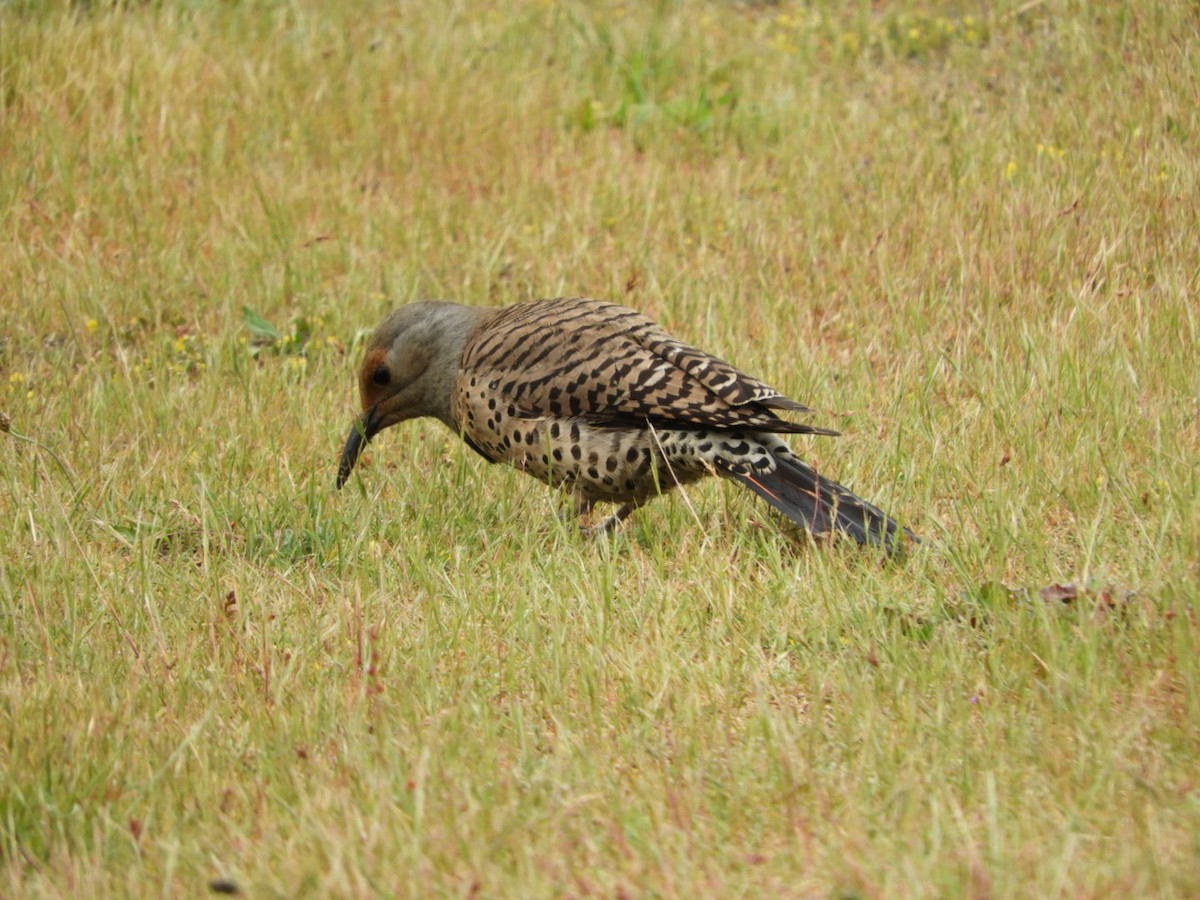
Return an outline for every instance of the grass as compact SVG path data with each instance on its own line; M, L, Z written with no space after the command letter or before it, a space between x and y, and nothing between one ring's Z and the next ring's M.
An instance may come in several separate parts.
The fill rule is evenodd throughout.
M1200 638L1196 618L1200 527L1197 219L1200 125L1195 5L1171 3L838 4L671 3L327 4L0 3L0 409L9 419L0 449L0 890L11 896L198 896L216 880L249 896L1193 896L1200 892ZM905 560L797 539L755 498L716 482L649 506L612 541L592 543L556 524L554 495L517 473L484 466L437 423L415 422L382 436L347 491L332 490L338 452L356 411L353 374L363 337L387 309L426 295L493 304L580 292L625 302L813 406L846 436L808 442L804 453L922 533L927 543ZM1073 601L1040 591L1075 584Z

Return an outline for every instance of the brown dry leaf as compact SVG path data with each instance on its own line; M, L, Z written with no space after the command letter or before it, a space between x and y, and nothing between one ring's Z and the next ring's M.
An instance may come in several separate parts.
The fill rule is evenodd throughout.
M1077 587L1073 584L1068 584L1064 585L1056 583L1040 589L1039 594L1043 601L1049 603L1057 601L1065 603L1069 603L1077 599L1079 593Z

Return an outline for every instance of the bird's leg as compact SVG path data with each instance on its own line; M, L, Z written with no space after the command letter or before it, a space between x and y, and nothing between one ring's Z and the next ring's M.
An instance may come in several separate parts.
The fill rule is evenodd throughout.
M580 518L589 515L595 503L573 494L566 506L559 511L559 519L565 523L569 523Z
M579 525L580 532L584 537L594 538L612 532L642 504L638 502L630 502L622 505L611 515L595 525ZM561 521L566 522L588 516L594 508L595 501L573 493L566 508L560 511L559 516Z
M588 537L597 537L611 532L637 509L638 503L625 503L613 514L594 526L586 527L581 527L581 532Z

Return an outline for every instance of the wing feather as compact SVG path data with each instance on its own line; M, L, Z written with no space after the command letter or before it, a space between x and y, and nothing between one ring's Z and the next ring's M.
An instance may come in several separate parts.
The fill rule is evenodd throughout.
M497 396L529 416L580 416L599 424L649 420L655 424L679 427L749 427L772 432L834 434L825 430L779 418L774 409L806 413L808 408L720 359L671 337L662 327L640 312L615 304L583 298L563 298L525 303L503 309L483 322L464 352L460 377L476 379L479 388Z

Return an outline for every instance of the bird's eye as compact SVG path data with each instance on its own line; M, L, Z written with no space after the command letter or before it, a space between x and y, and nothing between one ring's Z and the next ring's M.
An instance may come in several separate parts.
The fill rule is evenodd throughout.
M372 379L376 385L387 385L390 380L390 374L388 369L384 366L380 366L373 371Z

